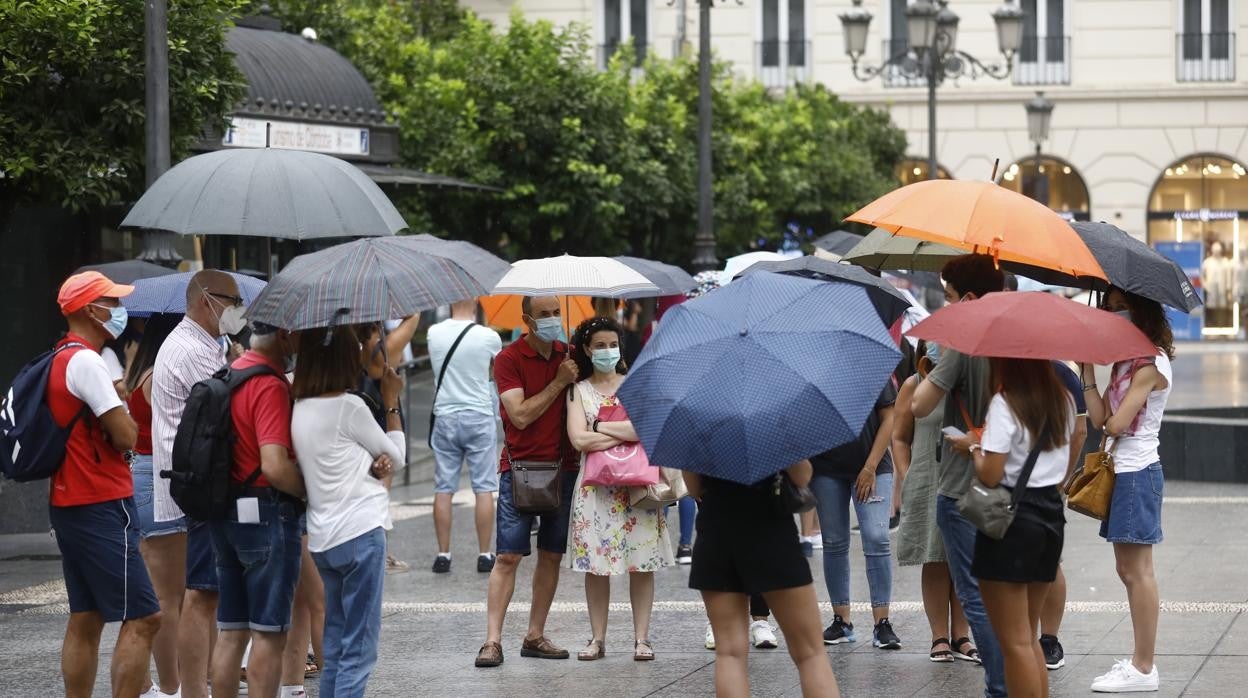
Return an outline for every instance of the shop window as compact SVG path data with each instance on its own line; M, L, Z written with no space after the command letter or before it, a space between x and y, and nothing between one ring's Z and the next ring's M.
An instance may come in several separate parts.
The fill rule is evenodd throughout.
M928 179L928 160L919 158L907 158L898 165L897 176L903 186ZM953 179L948 171L938 163L937 168L937 179Z
M1014 163L1004 170L999 182L1002 186L1041 202L1069 220L1089 220L1090 204L1088 189L1082 177L1070 163L1052 156L1044 155L1038 159L1030 157Z

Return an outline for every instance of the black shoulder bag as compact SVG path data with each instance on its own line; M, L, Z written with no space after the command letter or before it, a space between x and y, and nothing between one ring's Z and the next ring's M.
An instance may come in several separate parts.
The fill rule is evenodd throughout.
M436 418L435 410L437 397L446 374L448 367L455 352L461 342L471 329L476 326L476 323L470 323L458 336L451 346L445 358L436 383L434 395L430 405L429 426L427 440L427 445L432 449L432 439Z

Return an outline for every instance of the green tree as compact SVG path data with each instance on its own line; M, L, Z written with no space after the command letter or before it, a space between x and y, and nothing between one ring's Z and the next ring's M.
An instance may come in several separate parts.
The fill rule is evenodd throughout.
M20 203L53 204L79 210L130 199L142 191L144 183L144 97L143 0L0 0L0 212ZM239 0L178 0L169 8L170 118L174 162L183 157L207 127L219 122L242 94L242 78L224 47L224 34L239 5Z

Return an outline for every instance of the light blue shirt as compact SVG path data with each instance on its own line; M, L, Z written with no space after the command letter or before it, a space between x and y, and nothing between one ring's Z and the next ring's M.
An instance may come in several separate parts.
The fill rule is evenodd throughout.
M491 375L491 361L502 349L501 339L493 330L479 325L472 328L464 337L452 356L434 405L434 414L438 416L463 411L473 411L491 415L495 413L496 392ZM431 326L427 333L427 342L435 382L440 374L447 354L457 338L470 323L463 320L449 319Z

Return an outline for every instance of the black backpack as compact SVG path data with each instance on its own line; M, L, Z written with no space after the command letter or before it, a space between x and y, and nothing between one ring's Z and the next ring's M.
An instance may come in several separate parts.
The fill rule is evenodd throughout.
M79 420L90 411L85 405L66 427L61 427L55 420L46 398L50 370L54 356L63 350L86 345L70 342L40 355L21 369L0 402L0 470L6 478L19 482L32 481L51 477L62 465L69 436Z
M170 495L189 518L202 521L220 520L226 517L240 490L249 486L260 476L261 470L258 466L242 484L236 487L231 483L231 473L234 463L233 451L236 440L231 414L232 393L251 378L265 374L281 377L271 366L263 364L237 370L227 366L192 387L176 434L172 452L172 470L162 470L159 475L170 480Z

